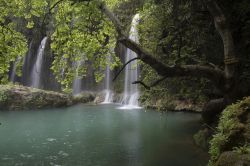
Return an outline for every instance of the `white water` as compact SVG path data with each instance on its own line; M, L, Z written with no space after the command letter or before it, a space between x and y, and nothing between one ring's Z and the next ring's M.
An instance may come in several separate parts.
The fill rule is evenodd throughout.
M22 58L21 57L17 57L16 60L13 65L12 71L10 77L10 81L14 83L15 82L16 74L17 65L21 60Z
M78 61L73 64L76 71L75 73L75 77L73 83L73 95L76 95L82 92L82 79L83 78L79 77L78 69L79 71L79 69L82 65L82 61L80 61L82 60Z
M139 73L138 72L138 65L136 60L127 65L125 69L125 78L124 91L124 95L121 103L125 105L120 108L123 109L131 109L140 108L138 103L139 93L138 87L136 84L132 84L132 82L137 81ZM137 26L139 22L139 14L136 14L133 19L132 21L129 38L134 41L134 42L139 43ZM137 54L131 50L129 49L127 49L126 58L126 62L138 56L137 55Z
M112 92L110 87L111 85L111 78L110 69L109 65L111 61L111 56L108 56L107 59L107 64L105 72L105 96L104 102L101 104L105 104L112 103L113 101L113 92Z
M31 76L31 87L37 88L41 88L41 76L43 60L44 52L47 40L47 37L44 37L42 40L38 50L37 55L36 61L32 69Z

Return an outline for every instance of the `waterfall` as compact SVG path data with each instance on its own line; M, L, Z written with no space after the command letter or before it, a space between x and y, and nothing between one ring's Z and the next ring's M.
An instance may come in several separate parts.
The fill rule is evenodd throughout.
M31 76L31 87L37 88L41 88L41 78L42 74L41 76L43 60L44 52L47 40L47 37L44 37L41 42L41 43L37 52L37 56L36 61L32 69Z
M138 77L139 74L137 61L135 60L127 65L125 71L125 76L124 93L122 103L124 106L120 108L129 109L140 108L139 105L138 100L139 96L139 92L137 84L132 84L132 82L137 81ZM131 26L129 39L133 40L134 42L139 43L138 33L137 26L139 22L139 14L136 14L133 19L132 22ZM137 54L131 50L129 49L127 49L126 58L126 62L138 56L137 55Z
M111 82L111 78L110 69L109 65L111 61L111 57L110 54L107 58L107 64L105 72L105 98L103 104L105 104L112 103L113 99L113 93L110 88Z
M80 60L75 62L74 61L73 65L76 70L75 75L75 77L73 83L73 95L77 95L77 94L81 93L82 89L82 78L79 78L79 77L78 71L79 69L82 65L82 61Z
M20 62L22 58L21 57L17 57L15 62L14 62L10 77L10 81L14 83L15 81L16 75L16 71L18 63Z
M31 64L30 62L32 58L32 53L33 53L32 49L33 45L33 39L32 39L29 45L28 52L25 57L24 60L22 68L22 81L21 81L23 85L28 86L29 86L30 82L29 79L30 79L29 77L31 73Z

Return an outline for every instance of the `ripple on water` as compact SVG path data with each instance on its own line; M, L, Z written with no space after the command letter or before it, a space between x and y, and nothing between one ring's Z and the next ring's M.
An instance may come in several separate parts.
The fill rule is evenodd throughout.
M29 158L33 157L33 155L25 153L21 153L20 156L24 158Z
M1 160L13 160L15 158L12 158L6 155L7 156L2 157Z
M69 154L63 151L59 151L58 154L64 157L68 157L69 155Z
M53 162L48 163L52 166L61 166L61 165L53 163Z
M59 158L56 156L49 156L47 157L46 158L46 159L53 160L57 160Z
M57 140L54 138L47 138L46 140L50 142L53 142Z

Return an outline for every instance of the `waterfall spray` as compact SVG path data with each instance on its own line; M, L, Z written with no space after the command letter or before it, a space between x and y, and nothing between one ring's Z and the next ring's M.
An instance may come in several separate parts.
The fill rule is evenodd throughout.
M109 64L111 61L111 56L109 56L111 55L107 56L107 64L105 72L105 98L103 104L105 104L112 103L113 99L113 93L110 87L111 85L111 76Z
M136 84L132 84L132 82L137 81L139 74L138 65L136 60L127 65L125 71L125 76L124 93L122 103L124 106L120 108L129 109L141 108L139 106L138 100L139 96L139 90L137 85ZM139 14L136 14L133 19L132 22L131 26L129 39L133 40L134 42L139 43L137 26L139 22ZM127 49L126 58L126 62L136 57L137 57L137 54L136 53L129 49Z

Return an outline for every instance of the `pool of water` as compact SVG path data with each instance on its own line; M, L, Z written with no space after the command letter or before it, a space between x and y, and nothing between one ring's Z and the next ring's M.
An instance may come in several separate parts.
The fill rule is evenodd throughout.
M119 109L114 105L100 105L96 106L80 105L59 109L32 111L22 111L0 112L0 165L7 166L23 166L57 166L61 165L70 166L205 166L208 159L206 153L194 146L192 136L198 129L200 125L200 116L196 114L182 113L162 113L153 111L137 110L123 110Z

